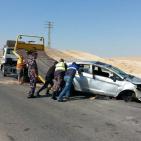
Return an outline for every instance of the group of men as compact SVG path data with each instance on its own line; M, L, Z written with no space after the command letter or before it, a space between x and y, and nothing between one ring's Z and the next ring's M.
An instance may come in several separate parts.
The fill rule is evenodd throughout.
M40 92L46 88L46 96L52 95L52 99L57 100L59 101L57 102L63 102L65 98L66 100L68 99L70 95L71 89L73 83L73 79L75 76L77 70L78 72L79 66L74 62L67 66L63 59L61 59L57 62L58 61L54 61L53 65L51 66L47 72L45 79L45 83L44 84L40 89L35 92L37 79L38 77L38 69L36 61L37 56L37 52L33 51L29 52L28 53L27 65L28 67L28 74L30 82L30 90L28 94L28 98L38 97L42 96L40 94ZM51 87L48 87L49 86Z

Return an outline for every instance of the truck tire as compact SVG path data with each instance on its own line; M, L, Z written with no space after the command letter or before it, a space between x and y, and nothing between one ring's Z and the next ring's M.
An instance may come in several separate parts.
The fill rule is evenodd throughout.
M6 75L5 66L3 64L1 71L2 69L2 74L5 78Z
M6 45L9 47L14 47L16 42L15 40L7 40Z

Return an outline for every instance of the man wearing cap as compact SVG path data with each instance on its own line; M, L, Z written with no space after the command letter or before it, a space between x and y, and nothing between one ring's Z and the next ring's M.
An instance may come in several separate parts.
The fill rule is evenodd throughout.
M36 84L38 75L38 69L36 61L37 56L37 52L35 51L29 51L28 54L28 74L30 81L30 90L28 94L28 97L26 98L33 98L34 97L34 93L36 88Z

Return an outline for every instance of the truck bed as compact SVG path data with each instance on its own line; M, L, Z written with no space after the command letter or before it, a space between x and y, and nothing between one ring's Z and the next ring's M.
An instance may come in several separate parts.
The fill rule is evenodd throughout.
M52 66L55 60L47 55L46 54L46 53L42 51L38 51L38 56L36 62L37 60L38 71L41 78L42 76L42 79L44 79L48 70L50 67L51 66Z
M55 59L52 58L47 55L46 54L44 51L36 51L38 52L38 56L36 60L38 68L38 72L39 76L43 79L40 79L44 81L44 79L48 70L50 67L51 66L52 66L55 60ZM17 50L17 52L18 54L23 56L26 62L27 60L27 55L24 49L19 49L21 50Z

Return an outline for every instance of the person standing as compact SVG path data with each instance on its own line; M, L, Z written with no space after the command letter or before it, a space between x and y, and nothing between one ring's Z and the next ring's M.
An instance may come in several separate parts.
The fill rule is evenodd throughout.
M40 94L39 93L46 88L47 88L47 89L46 94L47 95L48 95L49 89L46 87L48 87L49 83L52 87L53 83L53 81L55 69L55 67L58 62L56 60L52 66L51 66L47 72L45 79L45 82L43 86L36 92L36 96L39 97L40 97Z
M33 98L34 96L35 91L36 87L36 84L38 76L38 69L36 61L37 56L37 52L33 51L29 51L31 52L28 52L28 61L27 59L28 63L28 74L30 82L30 90L28 94L28 97L26 98Z
M64 77L65 85L65 86L62 91L59 95L58 98L58 102L63 102L64 95L67 99L70 95L70 93L73 82L73 78L75 77L76 71L78 71L79 67L74 61L72 64L68 66L67 70Z
M22 55L21 54L18 58L16 67L18 78L18 83L21 84L23 83L24 79L24 75L25 63L24 59Z
M63 81L65 73L67 66L65 62L64 63L64 59L60 59L58 63L57 62L54 74L54 83L51 89L52 97L52 99L56 100L57 98L56 97L60 89L63 87L64 81Z

